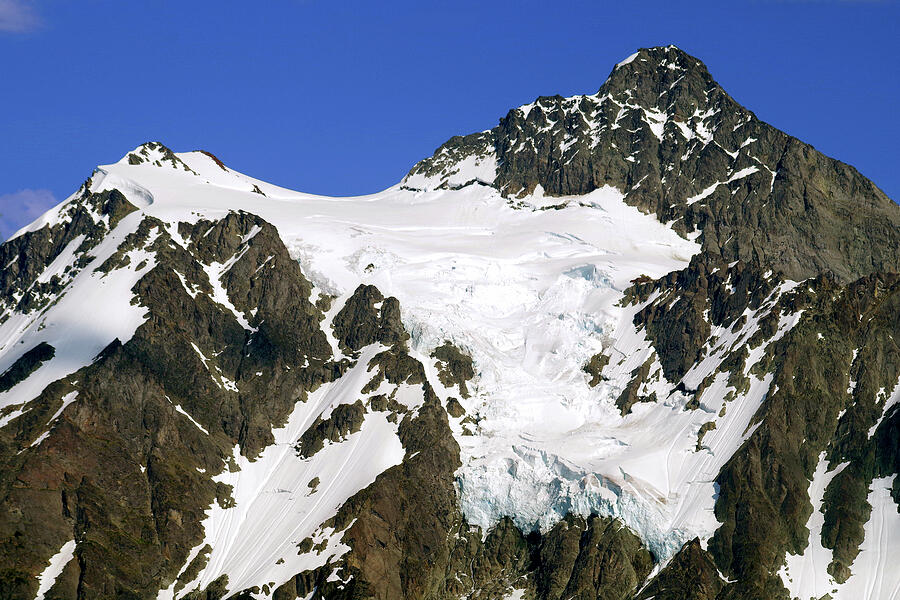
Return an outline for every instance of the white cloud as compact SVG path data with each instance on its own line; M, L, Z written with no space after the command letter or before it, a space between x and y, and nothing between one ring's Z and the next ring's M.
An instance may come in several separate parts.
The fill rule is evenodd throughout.
M29 0L0 0L0 32L17 33L26 33L34 30L42 23L34 8L34 3Z
M19 229L33 221L39 216L58 203L51 191L44 189L25 189L0 196L0 240L6 240Z

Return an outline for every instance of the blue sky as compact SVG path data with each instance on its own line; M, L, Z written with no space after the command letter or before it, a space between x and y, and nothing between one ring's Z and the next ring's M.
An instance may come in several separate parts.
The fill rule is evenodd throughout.
M200 148L212 151L233 168L281 185L313 193L344 195L376 191L397 182L411 166L451 136L490 128L510 109L542 95L592 93L601 85L614 64L640 47L675 44L701 59L729 93L761 118L857 168L896 200L900 200L897 141L900 130L897 28L900 24L898 1L764 0L749 2L498 2L458 0L454 2L328 2L316 0L269 0L263 3L194 0L178 3L42 0L0 0L0 70L5 84L0 99L0 235L4 237L79 186L96 165L115 161L143 141L160 140L178 152Z

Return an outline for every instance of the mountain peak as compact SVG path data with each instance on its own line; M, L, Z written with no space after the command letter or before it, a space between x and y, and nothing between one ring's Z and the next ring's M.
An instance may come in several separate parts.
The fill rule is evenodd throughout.
M634 53L618 63L615 68L618 68L630 64L636 60L639 62L647 62L659 64L668 62L679 64L686 67L700 66L706 68L700 60L674 45L668 45L666 46L659 46L640 48Z
M639 76L652 80L671 83L687 73L693 73L698 77L706 81L712 81L707 68L703 62L674 45L645 48L641 48L615 65L609 77L610 80Z
M119 160L117 164L127 164L131 165L150 164L160 167L167 163L173 168L180 168L186 171L196 173L170 149L160 142L153 141L142 144Z
M418 189L452 189L475 183L494 186L505 195L521 196L530 194L539 186L551 196L583 194L606 184L622 189L628 183L605 172L602 182L584 172L573 178L565 171L581 167L585 159L594 163L594 153L620 154L616 171L634 170L636 147L698 141L704 146L712 142L716 128L710 121L716 113L728 114L729 119L746 119L750 113L735 103L713 79L703 62L672 45L640 49L615 65L608 78L595 94L571 96L540 96L535 101L510 110L495 129L467 136L456 136L438 149L433 156L415 165L403 182L407 187ZM533 152L550 154L536 159L526 157Z
M615 97L623 95L642 107L656 109L665 113L672 113L683 120L689 117L699 105L707 104L707 100L719 100L719 96L727 96L713 79L704 63L675 46L642 48L616 65L598 92L599 97L606 95Z
M801 280L828 271L847 281L876 270L896 270L900 256L888 250L900 229L900 212L895 204L853 168L816 152L813 148L763 122L729 96L699 60L674 46L643 48L616 65L597 93L569 97L545 96L508 112L492 130L453 138L411 169L402 185L416 190L453 189L475 184L491 186L506 197L583 195L610 185L624 194L627 201L691 238L697 237L705 249L726 259L771 265L788 277ZM818 228L797 228L790 214L812 214ZM863 246L878 240L875 261ZM823 183L813 189L806 184L813 173ZM852 233L855 226L867 232L862 237ZM875 224L888 222L888 229Z

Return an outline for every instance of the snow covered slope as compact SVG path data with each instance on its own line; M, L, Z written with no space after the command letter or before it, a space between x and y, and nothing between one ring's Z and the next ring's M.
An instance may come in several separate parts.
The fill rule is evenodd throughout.
M221 167L210 156L198 152L174 155L179 163L156 163L158 151L143 146L130 155L150 154L150 159L135 165L127 159L97 168L89 188L93 193L117 188L139 208L109 236L110 246L144 215L160 219L172 233L180 222L220 219L231 211L249 211L273 223L310 280L322 291L345 298L362 281L400 299L413 351L424 357L447 339L471 355L477 372L471 397L460 399L467 413L479 420L475 435L462 435L464 425L454 425L463 452L459 486L464 515L487 530L502 516L511 516L522 528L549 528L568 512L621 514L647 537L661 557L672 554L686 538L711 534L708 518L673 530L664 517L667 503L681 494L684 488L668 490L596 485L597 481L621 481L621 465L641 459L656 443L654 437L676 435L685 425L661 423L662 416L622 418L612 403L616 390L589 388L582 364L608 344L627 311L617 305L632 280L642 275L655 278L684 266L699 247L623 201L621 192L609 187L581 197L547 199L539 195L525 199L526 208L515 208L495 190L481 186L422 192L394 187L378 194L354 198L318 197L282 189ZM93 347L80 346L85 358L78 358L54 336L43 336L60 351L42 370L62 364L53 374L54 380L74 372L115 337L126 342L129 333L110 334ZM124 293L108 294L98 315L110 326L108 315L128 310L130 295ZM65 301L84 303L79 295L104 288L75 279ZM36 395L46 384L34 377L11 393ZM27 229L59 221L65 203ZM65 302L47 312L46 321L54 324L68 306ZM262 469L269 459L266 453L260 461L245 464L242 471ZM207 571L200 582L210 583L225 567ZM17 346L8 342L3 357L10 364ZM237 494L237 502L248 507L260 501ZM219 526L211 523L206 534L215 542ZM223 545L212 544L211 569ZM313 529L328 516L305 520ZM238 579L243 588L260 582ZM438 389L445 401L454 391ZM682 440L693 445L688 427ZM533 490L559 490L551 494L535 494ZM646 430L655 421L661 429Z
M713 533L708 517L673 527L665 516L668 504L687 492L688 480L671 489L656 479L651 490L620 485L624 464L659 460L654 454L659 436L692 448L697 432L659 414L621 417L612 402L621 389L591 390L581 367L608 343L626 312L617 304L632 280L642 275L656 278L684 266L699 247L627 204L613 187L572 198L526 197L527 209L514 209L497 191L481 186L423 192L392 188L376 195L353 198L316 197L283 190L220 167L204 153L177 154L192 171L124 161L100 167L93 180L96 191L127 181L153 198L143 211L170 223L218 218L231 210L248 210L273 223L316 287L340 296L364 281L399 299L414 350L426 356L447 339L472 355L478 375L473 396L461 402L479 420L477 436L459 436L464 458L459 477L463 512L472 523L488 528L502 516L512 516L522 528L549 527L568 512L622 514L629 525L643 531L660 557L670 556L688 539ZM613 487L585 487L588 481L620 482ZM564 202L564 209L540 210ZM560 491L535 495L534 489ZM662 406L665 415L679 409Z
M340 542L340 533L323 525L347 499L373 482L380 473L403 460L404 451L396 435L397 424L387 421L384 413L376 412L368 415L360 430L340 442L330 444L306 460L298 460L294 448L301 435L313 425L318 417L326 418L336 405L355 402L369 377L368 364L381 348L373 345L365 351L352 371L336 382L319 389L304 402L297 404L285 427L275 431L275 443L264 450L256 460L248 460L235 448L236 469L217 475L217 481L233 486L234 505L225 509L214 502L203 522L206 538L192 550L185 567L201 553L208 553L208 564L191 580L182 584L176 592L176 583L160 593L160 599L179 597L185 592L205 589L222 575L227 575L231 591L237 591L264 584L277 587L297 573L325 565L350 548ZM323 552L302 554L295 550L307 537L326 545Z

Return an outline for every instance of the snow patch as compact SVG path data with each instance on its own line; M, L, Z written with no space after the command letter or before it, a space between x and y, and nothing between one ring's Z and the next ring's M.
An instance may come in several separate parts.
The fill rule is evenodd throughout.
M877 421L868 431L868 438L871 439L882 422L894 406L900 402L900 380L897 381L889 397L885 399L882 409L882 412ZM880 401L883 392L881 390L876 397L876 401Z
M43 600L46 594L51 588L65 567L73 558L76 547L76 543L73 539L62 546L60 550L51 558L49 564L40 575L38 579L39 583L38 590L34 600Z
M618 68L629 64L635 60L639 54L639 52L635 52L627 57L623 60L616 64L616 68Z
M740 170L729 177L726 181L714 183L696 195L686 199L686 203L689 205L704 199L712 194L719 185L725 185L746 177L759 171L759 168L755 166L751 166Z

